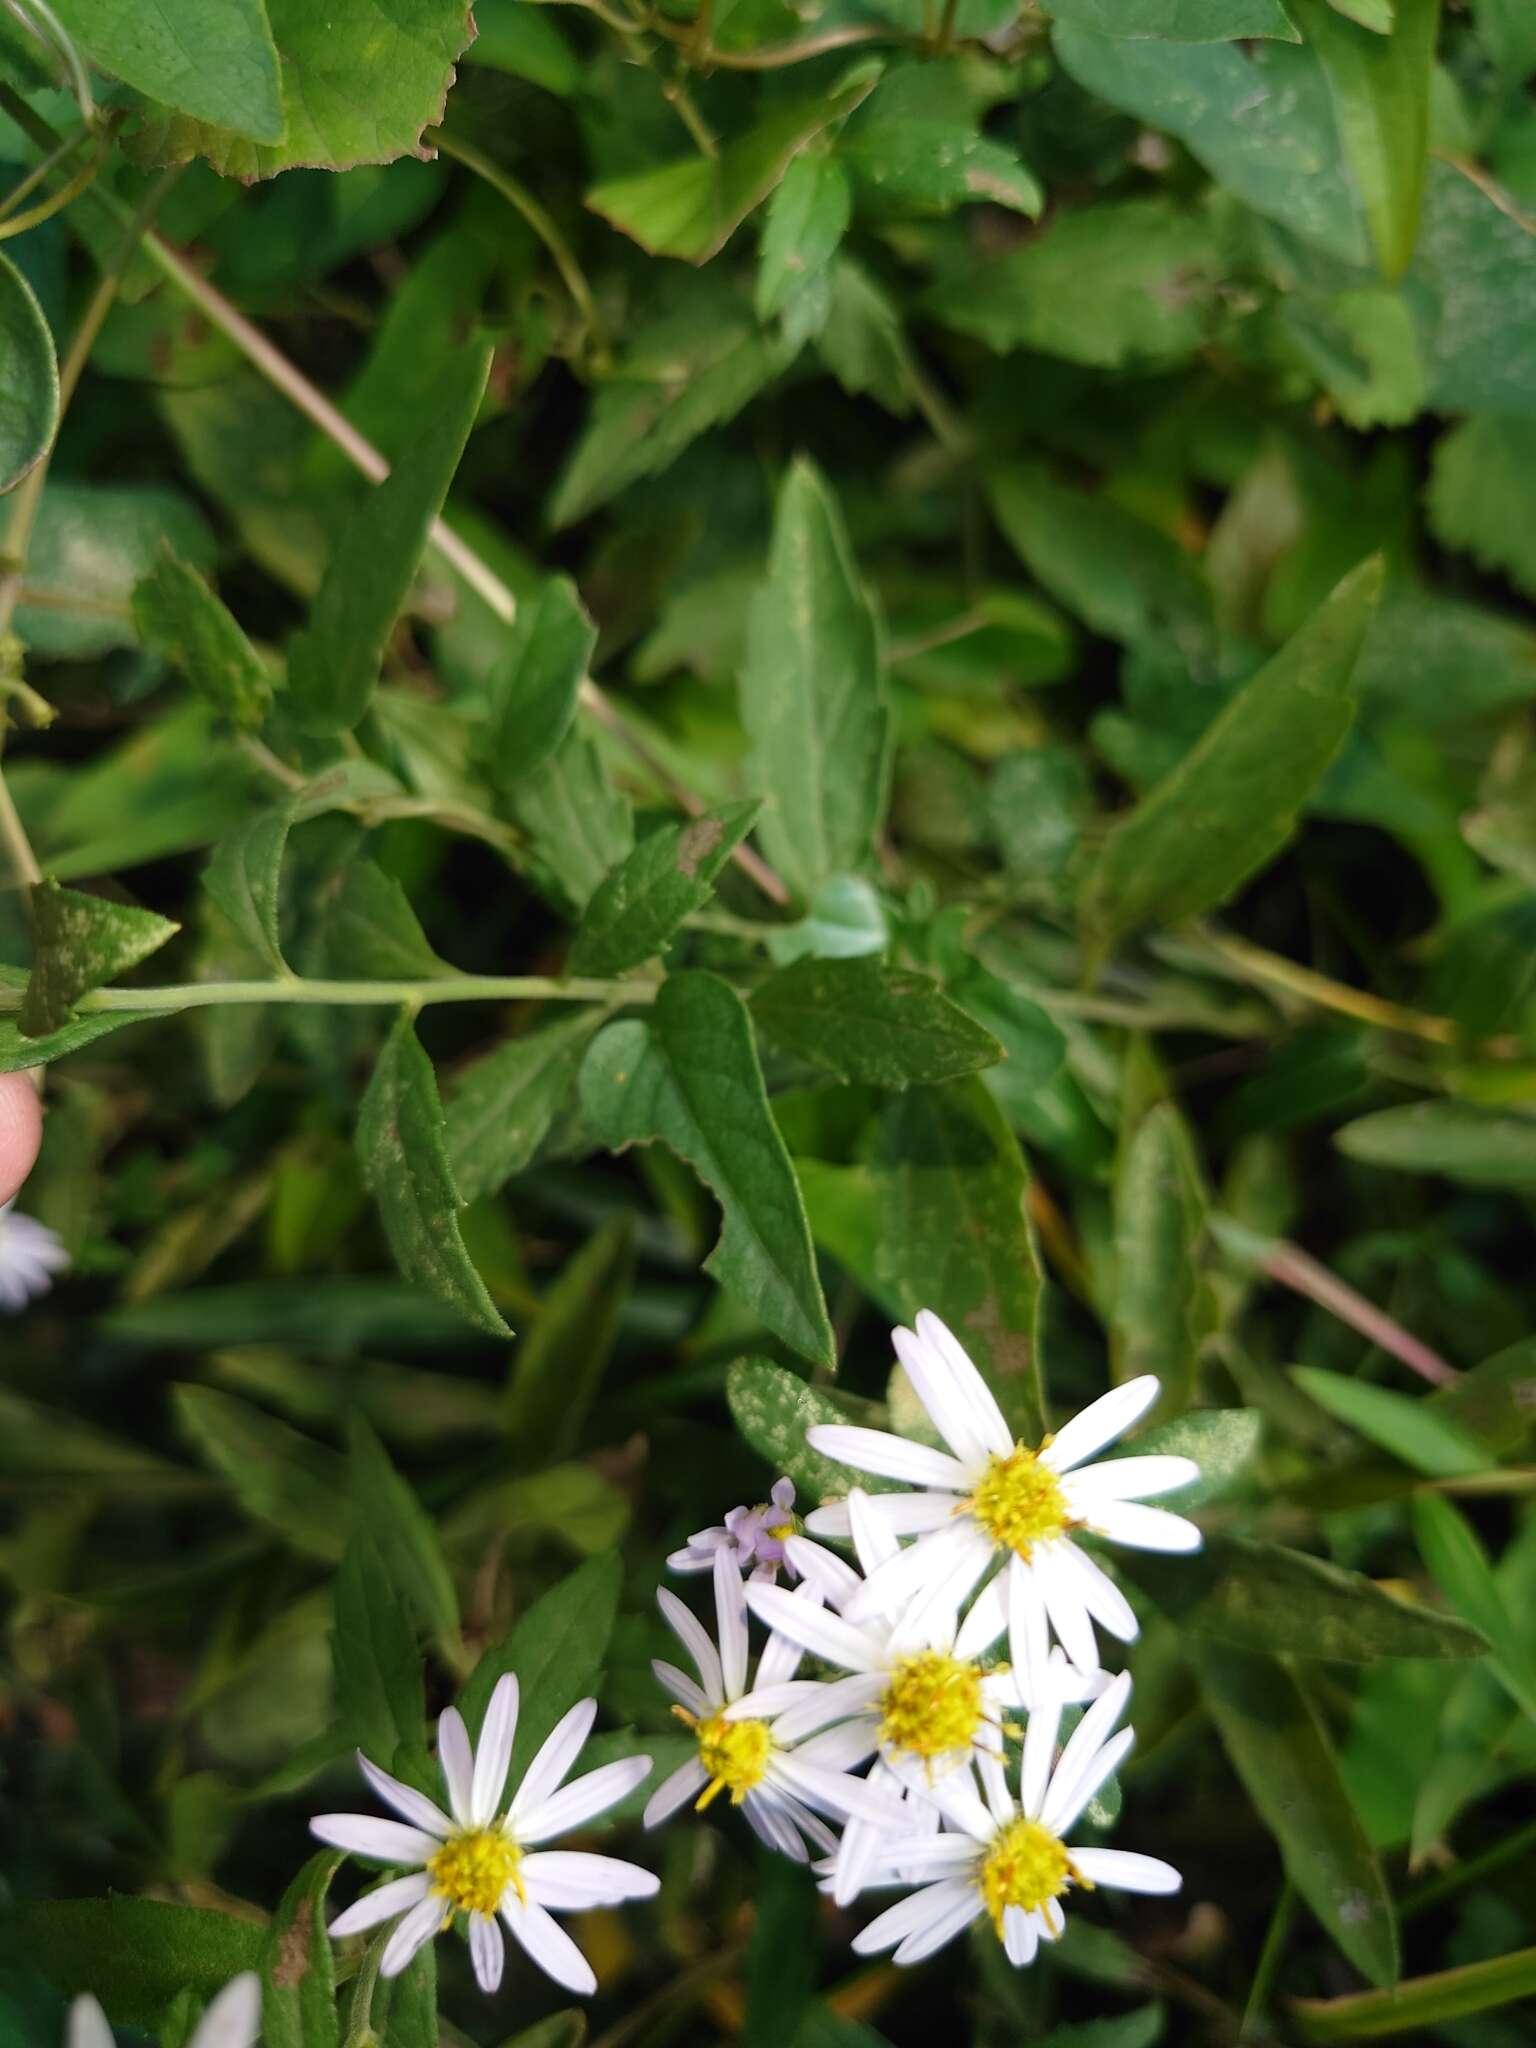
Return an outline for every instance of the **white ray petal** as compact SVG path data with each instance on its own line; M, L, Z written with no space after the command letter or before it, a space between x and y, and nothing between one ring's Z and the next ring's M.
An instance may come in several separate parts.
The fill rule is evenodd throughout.
M797 1706L807 1704L825 1691L828 1682L811 1679L797 1679L769 1685L758 1684L722 1709L726 1720L770 1720Z
M99 2002L90 1994L82 1994L74 2000L69 2009L66 2034L66 2048L115 2048L114 2037Z
M476 1826L484 1827L496 1817L505 1785L516 1728L519 1702L518 1680L510 1671L498 1680L485 1714L475 1758L471 1790L471 1813Z
M852 1622L895 1610L933 1587L943 1584L955 1605L962 1604L991 1561L994 1546L970 1518L957 1519L902 1551L870 1578L847 1612Z
M931 1487L957 1493L968 1490L968 1469L960 1461L942 1452L891 1433L849 1425L825 1424L811 1426L806 1439L817 1452L853 1469L907 1482L918 1487Z
M590 1965L575 1943L543 1907L531 1901L524 1905L509 1888L500 1908L503 1920L515 1939L542 1971L565 1988L581 1996L591 1995L598 1986Z
M1133 1642L1139 1635L1139 1624L1136 1614L1122 1591L1095 1560L1068 1538L1059 1542L1055 1549L1056 1564L1074 1580L1081 1600L1091 1617L1120 1641Z
M1042 1812L1055 1809L1072 1793L1074 1781L1091 1763L1095 1753L1106 1743L1125 1710L1131 1692L1131 1680L1128 1673L1121 1673L1108 1685L1103 1693L1083 1715L1062 1752Z
M473 1912L469 1917L469 1944L474 1972L479 1988L488 1995L496 1992L500 1985L504 1966L505 1946L501 1931L495 1919Z
M853 1488L848 1497L850 1532L861 1572L867 1578L896 1555L899 1549L898 1534L874 1511L870 1496L861 1488Z
M970 1883L958 1880L946 1880L917 1891L884 1910L855 1937L851 1947L860 1955L876 1954L898 1945L916 1930L934 1924L960 1895L974 1896Z
M1069 1793L1053 1781L1046 1811L1042 1816L1042 1823L1060 1836L1068 1831L1101 1786L1113 1773L1134 1745L1135 1730L1127 1727L1104 1745L1084 1768Z
M952 1522L963 1505L963 1496L944 1492L914 1493L892 1492L870 1495L870 1512L891 1534L897 1536L918 1535L943 1528ZM806 1527L813 1535L851 1540L851 1520L847 1501L829 1503L806 1518Z
M723 1549L716 1553L713 1573L718 1637L724 1694L726 1700L735 1699L745 1687L748 1659L747 1609L740 1570L733 1557Z
M310 1831L320 1840L351 1853L389 1864L424 1866L436 1854L440 1844L437 1839L417 1828L372 1816L341 1814L324 1814L311 1819Z
M966 1834L945 1831L933 1834L882 1838L873 1861L876 1870L881 1876L898 1875L907 1883L921 1883L940 1876L952 1876L962 1871L969 1871L977 1862L978 1844Z
M859 1574L844 1560L821 1544L795 1534L786 1540L785 1555L804 1582L818 1591L824 1600L839 1608L858 1590L862 1582Z
M439 1839L445 1838L453 1831L453 1824L430 1799L415 1789L402 1783L376 1765L359 1751L356 1757L364 1776L383 1800L407 1821Z
M961 1624L954 1646L954 1654L963 1661L973 1661L986 1654L1008 1626L1007 1587L1008 1574L1000 1571L982 1587Z
M791 1746L820 1729L846 1717L858 1714L878 1701L888 1681L885 1671L855 1673L819 1684L816 1693L784 1713L774 1722L774 1739L782 1746Z
M966 1883L962 1889L927 1926L913 1931L894 1953L893 1961L900 1966L909 1966L924 1960L960 1934L985 1912L984 1900L972 1884Z
M1084 1603L1076 1576L1060 1562L1059 1545L1045 1544L1036 1549L1029 1566L1044 1599L1049 1618L1070 1662L1080 1668L1091 1669L1098 1663L1098 1651L1091 1618Z
M618 1760L577 1779L519 1817L516 1829L520 1842L531 1845L571 1830L616 1804L644 1781L653 1764L649 1756Z
M786 1856L792 1861L803 1864L808 1861L807 1851L789 1811L788 1803L776 1794L759 1787L749 1791L744 1798L741 1809L748 1822L765 1846Z
M260 2034L262 1997L260 1979L254 1971L245 1971L231 1979L210 2002L188 2044L188 2048L253 2048Z
M1060 1698L1047 1696L1033 1706L1029 1714L1022 1753L1019 1800L1020 1810L1028 1818L1037 1819L1043 1807L1050 1778L1061 1714Z
M1033 1962L1039 1946L1039 1925L1032 1914L1017 1906L1008 1906L1004 1913L1004 1947L1009 1960L1015 1967L1027 1967Z
M1002 1755L984 1752L975 1756L974 1764L988 1811L999 1826L1009 1825L1017 1816L1018 1812L1008 1785L1006 1764Z
M755 1681L757 1687L780 1686L794 1682L807 1683L811 1681L796 1681L796 1675L805 1655L803 1646L778 1632L771 1632L758 1659ZM822 1604L818 1588L803 1583L795 1592L795 1596L816 1605Z
M805 1648L848 1671L872 1671L882 1666L881 1648L871 1635L851 1622L778 1587L754 1583L746 1588L746 1600L757 1617L771 1628L797 1642Z
M975 1430L990 1455L1007 1456L1015 1447L1014 1440L992 1391L959 1340L942 1320L930 1310L922 1310L916 1317L916 1331L943 1359L949 1370L951 1385L965 1402Z
M815 1735L800 1744L794 1753L798 1761L841 1772L854 1770L874 1754L877 1746L877 1733L871 1716L860 1716Z
M769 1780L817 1811L836 1819L863 1818L886 1829L899 1829L903 1823L902 1805L890 1794L842 1772L803 1762L797 1752L772 1755L769 1766Z
M541 1897L542 1888L549 1884L577 1897L583 1906L616 1904L623 1901L653 1896L659 1890L660 1880L654 1873L634 1863L599 1854L568 1851L533 1852L525 1857L520 1870L532 1897ZM541 1901L547 1905L554 1903L546 1897Z
M699 1760L693 1757L667 1777L652 1795L644 1811L643 1824L648 1829L654 1828L702 1791L709 1782L707 1773Z
M461 1827L472 1826L473 1756L465 1724L457 1708L449 1708L438 1719L438 1759L448 1793L450 1810Z
M677 1667L664 1660L653 1659L651 1668L658 1681L678 1702L699 1719L708 1719L714 1710L714 1705L695 1681Z
M393 1880L363 1895L330 1924L328 1931L331 1938L338 1939L366 1930L407 1911L426 1897L431 1888L431 1878L425 1871Z
M974 1842L989 1844L996 1833L996 1823L977 1791L975 1781L969 1769L960 1769L932 1777L921 1763L914 1760L892 1759L889 1766L905 1787L921 1801L926 1801L937 1807L952 1827L960 1830Z
M967 1472L967 1484L960 1490L969 1492L971 1483L984 1469L992 1449L962 1389L956 1386L948 1360L937 1347L915 1331L899 1327L892 1331L893 1348L931 1422Z
M682 1601L667 1588L659 1587L657 1593L658 1604L664 1617L694 1662L704 1691L713 1704L722 1704L725 1698L722 1669L719 1653L703 1626Z
M1183 1553L1198 1551L1203 1544L1203 1533L1195 1523L1166 1510L1129 1502L1103 1502L1092 1505L1086 1518L1090 1528L1107 1539L1135 1548L1158 1552Z
M1155 1375L1143 1375L1105 1393L1071 1419L1040 1452L1041 1461L1057 1473L1063 1473L1082 1463L1106 1445L1118 1439L1146 1413L1158 1396L1161 1384Z
M386 1978L396 1977L407 1967L421 1948L444 1926L446 1917L442 1900L435 1896L428 1896L401 1919L385 1947L380 1965L380 1974Z
M1182 1875L1172 1866L1159 1858L1111 1848L1081 1848L1072 1850L1073 1860L1085 1878L1096 1885L1153 1895L1169 1894L1180 1890Z
M1009 1649L1020 1703L1032 1710L1042 1697L1049 1678L1049 1626L1043 1591L1031 1567L1015 1554L1006 1567L1009 1626Z
M1071 1502L1099 1499L1140 1500L1185 1487L1200 1478L1200 1466L1190 1458L1169 1454L1133 1455L1104 1461L1075 1470L1064 1477L1064 1490Z
M570 1708L546 1738L527 1769L510 1807L510 1820L519 1824L525 1815L554 1794L563 1783L586 1741L596 1716L597 1701L589 1697Z

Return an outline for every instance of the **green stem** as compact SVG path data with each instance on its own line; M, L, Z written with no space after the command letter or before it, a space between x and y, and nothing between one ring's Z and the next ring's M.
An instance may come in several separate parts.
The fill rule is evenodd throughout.
M83 125L60 142L57 147L46 154L11 190L0 204L0 220L9 219L26 198L65 160L89 137L92 131Z
M103 135L94 154L69 180L60 190L19 214L8 213L0 227L0 241L16 237L43 223L65 209L95 180L105 159L111 137Z
M1270 2000L1273 1980L1288 1939L1295 1906L1295 1892L1288 1879L1282 1882L1259 1957L1240 2028L1239 2041L1243 2043L1263 2038L1261 2022Z
M353 1989L348 2011L348 2026L343 2048L369 2048L375 2039L371 2023L373 1999L379 1975L385 1944L392 1930L386 1929L366 1949Z
M172 1014L188 1009L229 1005L277 1004L426 1006L444 1002L538 1000L618 1004L654 1002L660 984L654 982L584 979L559 980L535 976L491 977L465 975L418 981L396 980L365 981L310 979L296 976L269 980L212 982L141 988L100 988L83 995L75 1005L77 1013L150 1012ZM0 1013L19 1011L25 994L20 988L0 988Z
M1536 1821L1531 1821L1501 1839L1479 1854L1462 1860L1449 1869L1426 1880L1405 1894L1398 1904L1399 1919L1404 1922L1453 1895L1464 1887L1536 1852Z

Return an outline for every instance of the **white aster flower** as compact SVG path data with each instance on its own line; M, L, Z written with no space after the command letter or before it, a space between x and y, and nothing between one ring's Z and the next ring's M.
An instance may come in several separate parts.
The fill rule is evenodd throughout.
M921 1962L985 1914L1011 1962L1022 1967L1033 1961L1040 1942L1058 1940L1066 1925L1061 1901L1072 1888L1111 1888L1151 1894L1170 1894L1181 1886L1181 1874L1161 1859L1111 1848L1069 1846L1065 1838L1089 1801L1122 1760L1134 1740L1130 1728L1110 1736L1129 1696L1130 1678L1122 1674L1088 1710L1051 1768L1062 1703L1046 1696L1031 1717L1024 1741L1019 1798L1013 1799L1002 1767L985 1757L978 1761L981 1793L969 1769L938 1781L927 1793L945 1814L945 1832L885 1844L873 1860L868 1882L920 1886L875 1918L852 1943L856 1952L867 1955L893 1949L897 1965Z
M1003 1760L1006 1709L1026 1703L1008 1666L985 1668L980 1660L999 1631L980 1602L962 1624L943 1587L909 1603L903 1612L880 1611L857 1624L845 1617L875 1575L898 1551L898 1540L873 1516L870 1497L855 1488L847 1500L851 1531L863 1576L825 1549L802 1538L791 1539L789 1550L807 1584L823 1594L834 1612L773 1586L749 1585L746 1602L763 1623L850 1675L825 1682L782 1714L775 1727L783 1740L797 1740L837 1723L850 1764L878 1755L876 1783L885 1781L885 1766L917 1765L928 1783L982 1756ZM845 1832L834 1863L834 1896L844 1905L857 1894L883 1833L868 1822L853 1821ZM728 1720L758 1711L758 1696L750 1693L725 1710ZM1075 1683L1071 1698L1086 1698L1104 1682L1095 1677Z
M1071 1663L1087 1674L1099 1665L1094 1622L1127 1643L1139 1633L1135 1614L1116 1584L1072 1537L1079 1528L1132 1548L1174 1552L1197 1550L1203 1538L1194 1522L1141 1502L1198 1478L1195 1461L1173 1455L1133 1456L1087 1465L1082 1462L1123 1434L1150 1408L1160 1389L1156 1376L1140 1376L1097 1399L1034 1450L1012 1438L990 1388L939 1317L923 1310L913 1331L892 1332L897 1355L948 1452L883 1432L843 1425L813 1425L807 1439L820 1452L855 1468L914 1483L924 1491L875 1494L870 1509L893 1535L917 1535L918 1541L883 1564L848 1612L853 1621L941 1586L959 1606L996 1558L1006 1564L975 1602L996 1635L1009 1626L1011 1657L1026 1690L1045 1663L1052 1629ZM806 1519L812 1533L847 1537L851 1526L846 1502L819 1508Z
M701 1811L725 1790L766 1845L804 1863L807 1843L824 1854L836 1848L836 1839L816 1813L841 1821L860 1816L881 1827L900 1826L903 1813L896 1797L850 1775L850 1746L838 1728L793 1744L781 1730L784 1713L823 1689L817 1681L794 1679L803 1653L798 1643L779 1633L770 1636L751 1678L746 1590L733 1558L721 1548L712 1563L719 1647L688 1608L664 1586L656 1594L662 1613L692 1659L699 1681L668 1662L654 1660L652 1670L677 1703L672 1710L694 1732L699 1753L670 1775L652 1795L643 1818L653 1828L692 1798ZM805 1586L793 1594L772 1588L791 1603L817 1604L816 1592ZM750 1692L756 1707L751 1715L733 1716L730 1709Z
M350 1935L399 1917L379 1965L385 1978L400 1974L423 1945L464 1913L475 1975L486 1993L498 1989L505 1953L497 1915L538 1967L566 1989L585 1996L597 1988L592 1968L550 1910L579 1911L655 1894L658 1877L636 1865L606 1856L537 1848L602 1813L637 1787L652 1767L648 1756L619 1760L565 1784L596 1717L596 1700L582 1700L561 1719L535 1756L505 1813L501 1809L518 1714L518 1680L510 1673L499 1680L486 1712L478 1748L472 1748L461 1714L451 1707L438 1720L438 1758L447 1792L449 1813L359 1754L360 1767L379 1796L407 1822L333 1813L312 1819L311 1830L320 1840L356 1855L412 1870L366 1894L330 1924L332 1937Z
M254 1972L244 1972L230 1980L210 2003L187 2044L187 2048L252 2048L258 2037L261 2023L261 1992L259 1979ZM66 2048L115 2048L114 2037L98 2000L87 1994L76 1998L69 2011L65 2040Z
M32 1299L50 1291L54 1275L68 1268L71 1258L56 1233L31 1217L15 1212L14 1200L0 1206L0 1310L17 1313Z
M753 1579L772 1581L785 1560L785 1542L800 1530L800 1522L793 1512L797 1489L788 1477L782 1477L772 1486L769 1503L735 1507L726 1514L723 1524L711 1526L692 1535L686 1547L668 1555L667 1566L678 1574L712 1572L715 1553L725 1549L743 1572L750 1569Z

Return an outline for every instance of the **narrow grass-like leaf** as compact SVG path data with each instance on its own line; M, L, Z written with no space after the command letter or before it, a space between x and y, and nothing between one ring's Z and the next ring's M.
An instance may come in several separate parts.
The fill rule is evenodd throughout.
M469 1322L495 1336L510 1335L466 1249L458 1223L459 1198L451 1175L435 1076L408 1014L401 1015L382 1049L359 1112L357 1142L364 1178L377 1199L387 1238L403 1276L428 1288Z
M1389 1991L1348 1994L1334 1999L1292 1999L1287 2010L1300 2041L1322 2045L1434 2032L1448 2023L1536 1996L1536 1947L1528 1947L1446 1971L1401 1982Z
M250 1403L211 1388L187 1384L175 1388L173 1397L181 1424L210 1464L225 1477L244 1510L298 1551L334 1563L343 1553L352 1523L341 1457Z
M1294 1367L1290 1375L1305 1393L1334 1417L1428 1478L1453 1478L1488 1470L1496 1461L1451 1421L1437 1414L1429 1398L1417 1398L1321 1368Z
M1189 1127L1172 1101L1155 1103L1132 1131L1118 1162L1114 1190L1116 1291L1112 1324L1114 1373L1118 1382L1152 1372L1163 1380L1161 1405L1164 1416L1187 1406L1194 1393L1198 1346L1213 1322L1211 1298L1198 1260L1207 1204Z
M1536 1717L1536 1657L1531 1650L1529 1629L1510 1610L1479 1537L1463 1514L1452 1502L1436 1494L1423 1493L1413 1503L1414 1531L1425 1565L1458 1615L1487 1639L1491 1653L1488 1667L1525 1714Z
M1376 1111L1355 1120L1336 1132L1334 1142L1348 1157L1396 1171L1439 1174L1471 1185L1517 1189L1536 1189L1536 1117L1502 1112L1469 1102L1432 1100Z

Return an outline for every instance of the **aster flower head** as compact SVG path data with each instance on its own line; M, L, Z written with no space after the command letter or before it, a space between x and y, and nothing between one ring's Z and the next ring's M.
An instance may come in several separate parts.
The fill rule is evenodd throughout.
M772 1487L769 1502L731 1508L722 1523L696 1532L685 1547L668 1555L667 1566L675 1572L688 1574L712 1571L716 1551L725 1550L742 1570L758 1580L773 1580L786 1560L785 1543L802 1526L794 1513L795 1485L788 1477L781 1477Z
M244 1972L230 1980L209 2004L187 2044L187 2048L254 2048L261 2027L261 1993L259 1977L253 1972ZM114 2037L99 2002L87 1993L77 1998L69 2009L64 2048L115 2048Z
M1122 1674L1088 1709L1052 1767L1062 1703L1045 1692L1025 1732L1018 1798L1011 1793L1003 1767L988 1758L933 1785L927 1794L944 1812L943 1832L890 1842L871 1861L866 1883L917 1887L871 1922L854 1941L855 1952L868 1955L890 1950L898 1965L920 1962L985 1916L1011 1962L1021 1968L1033 1961L1041 1941L1054 1942L1064 1931L1063 1899L1074 1889L1110 1888L1149 1894L1174 1893L1182 1882L1178 1871L1161 1859L1111 1848L1069 1845L1067 1837L1090 1800L1123 1759L1134 1739L1130 1729L1112 1733L1129 1697L1130 1678Z
M828 1854L837 1840L817 1814L841 1823L860 1816L883 1828L902 1824L898 1798L849 1774L869 1753L859 1737L851 1742L842 1729L830 1728L808 1740L787 1731L789 1711L824 1690L818 1681L795 1678L803 1653L798 1641L777 1631L771 1634L752 1671L746 1588L733 1558L722 1548L716 1552L712 1566L718 1642L674 1593L659 1587L657 1604L694 1663L697 1680L667 1661L653 1661L653 1672L675 1701L673 1711L695 1734L698 1754L672 1773L652 1795L643 1819L653 1828L691 1799L701 1811L726 1792L765 1844L801 1862L808 1860L808 1847ZM770 1588L792 1604L818 1605L817 1592L804 1586L794 1594ZM750 1712L739 1704L750 1697Z
M51 1289L54 1275L67 1269L71 1259L58 1235L35 1219L15 1211L14 1200L0 1206L0 1311L15 1313Z
M918 1542L890 1557L847 1611L853 1622L942 1586L959 1606L996 1560L1004 1566L977 1600L996 1634L1009 1627L1011 1658L1026 1688L1045 1665L1052 1631L1077 1669L1090 1674L1099 1664L1095 1622L1126 1643L1139 1633L1135 1615L1120 1589L1074 1538L1079 1529L1128 1547L1171 1552L1197 1550L1203 1538L1196 1524L1143 1501L1194 1481L1200 1468L1185 1456L1154 1455L1085 1462L1132 1427L1154 1403L1161 1383L1148 1374L1109 1391L1034 1448L1014 1439L989 1388L957 1340L936 1315L922 1311L913 1330L895 1329L893 1343L913 1388L948 1449L943 1451L888 1433L844 1425L815 1425L806 1433L812 1448L849 1466L908 1482L923 1490L873 1495L869 1508L892 1536L914 1535ZM806 1527L816 1535L849 1536L849 1505L835 1502L810 1514Z
M660 1882L652 1872L603 1855L544 1849L540 1846L596 1817L635 1789L652 1768L649 1757L623 1759L565 1783L593 1725L597 1701L582 1700L563 1717L538 1751L505 1811L502 1806L518 1716L518 1680L508 1673L496 1684L476 1748L457 1709L447 1709L438 1722L438 1759L447 1794L447 1811L358 1754L364 1776L401 1820L331 1813L312 1819L311 1830L321 1841L384 1865L408 1867L409 1872L366 1894L330 1924L336 1939L397 1919L379 1966L384 1977L399 1975L426 1942L464 1914L476 1979L488 1994L499 1987L505 1957L501 1923L544 1973L578 1995L595 1991L596 1979L582 1952L552 1915L654 1895Z

